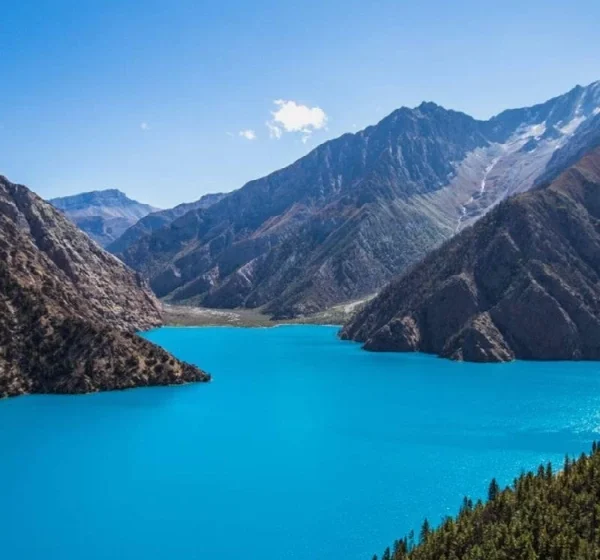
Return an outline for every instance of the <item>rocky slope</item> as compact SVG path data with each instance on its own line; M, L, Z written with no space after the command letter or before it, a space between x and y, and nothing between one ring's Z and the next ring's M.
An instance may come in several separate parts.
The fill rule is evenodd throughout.
M208 376L193 366L178 361L161 349L137 336L134 332L161 324L160 306L139 276L98 246L56 210L27 189L0 177L0 396L40 392L85 392L148 385L207 380Z
M198 200L194 202L181 204L169 209L161 210L151 213L142 218L130 227L114 241L107 245L106 249L112 253L118 255L124 252L134 243L143 237L169 225L175 220L190 211L198 209L205 209L220 201L226 195L222 193L212 193L203 196Z
M108 245L119 237L130 227L142 218L158 209L149 205L140 203L127 197L124 193L115 189L89 192L60 198L55 198L49 201L54 206L60 210L81 229L102 246Z
M514 359L600 359L600 148L596 148L549 185L507 200L475 224L432 253L405 275L390 284L343 329L342 338L363 341L366 349L386 351L424 351L459 360L478 361L502 361Z
M377 124L356 134L348 134L320 146L290 166L244 186L208 209L190 211L168 226L143 237L118 255L149 278L155 293L173 302L187 302L222 308L259 307L279 318L304 315L370 294L423 257L430 250L470 224L511 194L528 190L548 172L551 161L555 172L591 141L588 123L596 120L600 105L600 82L584 88L578 86L566 94L534 107L506 111L485 122L426 102L414 109L400 108ZM560 160L558 153L569 155Z

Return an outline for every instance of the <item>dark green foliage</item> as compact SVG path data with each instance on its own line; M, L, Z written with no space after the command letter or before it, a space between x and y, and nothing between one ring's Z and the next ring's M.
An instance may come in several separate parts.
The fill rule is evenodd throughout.
M431 531L431 528L429 523L427 519L425 519L422 525L420 533L420 542L426 542L428 538Z
M474 504L466 497L457 516L445 519L437 529L431 530L426 520L422 526L419 545L414 546L412 534L396 542L390 555L388 548L382 558L394 560L583 560L600 558L600 447L594 444L591 455L582 454L576 461L566 458L563 470L553 474L550 464L540 466L536 473L523 473L513 484L502 491L494 478L490 484L488 502Z
M494 477L490 483L488 491L488 500L491 501L495 500L500 490L499 486L495 478Z

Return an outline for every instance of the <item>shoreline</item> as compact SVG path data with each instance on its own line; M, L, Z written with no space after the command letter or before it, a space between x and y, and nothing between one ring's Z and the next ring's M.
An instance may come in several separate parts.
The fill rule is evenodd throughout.
M175 305L164 303L162 317L164 327L209 327L222 326L246 328L271 328L279 326L314 325L337 327L341 328L361 307L364 300L338 305L312 315L299 317L291 319L275 320L258 309L221 309Z
M165 323L150 330L167 328L188 329L215 328L228 328L251 329L272 329L282 327L314 326L317 327L328 327L341 329L344 324L337 324L313 322L297 322L295 323L278 323L271 325L234 324L230 325L224 324L210 324L212 323L193 325L183 325L171 323ZM146 333L150 331L142 331Z

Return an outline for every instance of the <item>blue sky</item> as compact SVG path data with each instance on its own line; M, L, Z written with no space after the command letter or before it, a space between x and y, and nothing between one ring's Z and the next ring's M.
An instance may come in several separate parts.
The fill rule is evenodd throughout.
M199 198L203 193L231 190L294 161L325 140L371 125L400 105L414 106L427 99L484 119L505 108L532 104L600 78L600 2L542 0L487 2L465 0L420 2L332 0L312 1L163 1L4 1L0 26L0 172L48 197L110 187L120 188L134 198L164 207Z

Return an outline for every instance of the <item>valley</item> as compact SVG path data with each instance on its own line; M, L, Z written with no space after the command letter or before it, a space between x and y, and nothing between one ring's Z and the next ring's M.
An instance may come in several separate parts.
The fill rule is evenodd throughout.
M600 2L509 2L360 0L220 2L74 2L27 0L2 3L0 50L0 475L5 482L0 503L1 560L600 560L600 82L598 72Z
M186 326L190 327L215 326L264 327L292 324L341 325L347 322L369 301L376 295L374 294L369 297L333 306L325 310L311 315L282 320L275 320L270 316L258 310L239 308L231 310L191 306L164 304L162 315L164 324L170 326Z
M345 301L360 299L380 290L388 281L407 270L428 253L511 196L545 183L576 161L578 155L600 143L599 124L600 84L596 82L535 106L505 111L484 122L429 102L412 109L401 108L370 128L329 141L288 167L251 182L207 207L194 209L152 231L123 243L117 241L109 247L126 263L147 277L155 293L169 303L225 309L260 309L278 321L313 315Z

